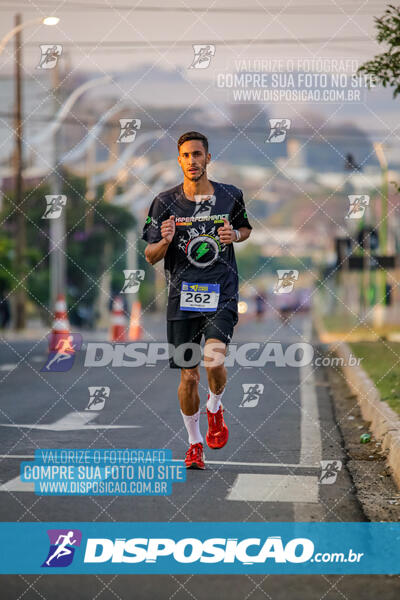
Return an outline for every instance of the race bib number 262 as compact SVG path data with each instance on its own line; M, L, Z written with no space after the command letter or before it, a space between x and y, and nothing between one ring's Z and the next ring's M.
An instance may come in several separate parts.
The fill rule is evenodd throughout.
M219 300L220 288L219 284L195 283L182 282L180 297L180 309L188 311L199 311L203 312L214 311L217 309Z

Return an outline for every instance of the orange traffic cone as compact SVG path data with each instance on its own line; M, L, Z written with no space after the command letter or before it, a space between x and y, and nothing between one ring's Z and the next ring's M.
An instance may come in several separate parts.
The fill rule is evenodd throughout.
M138 301L133 302L132 306L130 322L129 333L129 340L137 340L141 339L142 335L142 328L140 324L141 308L141 303Z
M126 341L126 330L125 332L126 321L124 313L123 302L120 296L115 296L112 307L111 324L111 331L110 333L111 341L116 342L121 342Z
M61 340L68 340L70 333L70 327L67 314L67 309L65 296L61 294L57 296L55 307L55 315L53 323L52 330L49 340L49 352L55 352L58 350L57 346Z

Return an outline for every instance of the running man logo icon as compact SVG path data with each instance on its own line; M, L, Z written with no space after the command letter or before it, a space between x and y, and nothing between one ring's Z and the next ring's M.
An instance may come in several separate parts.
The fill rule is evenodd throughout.
M46 362L40 372L66 372L70 370L74 363L76 352L80 350L82 343L82 336L79 334L73 333L75 334L51 334L56 336L59 338L55 346L57 352L50 352Z
M117 143L129 143L134 141L136 137L137 130L139 130L141 126L141 120L133 118L129 119L119 119L120 127L120 133L118 138Z
M145 276L145 270L124 270L125 281L120 293L136 293L139 289L141 281L143 281Z
M363 217L366 207L369 206L369 201L370 197L367 195L349 195L348 197L350 204L347 215L345 215L346 220L349 218L354 219L359 219Z
M62 212L63 207L66 205L67 199L66 195L45 195L46 204L46 208L44 213L41 219L55 219L59 218Z
M266 140L266 143L280 143L284 141L289 130L291 126L291 120L285 118L275 119L269 119L270 128L270 132Z
M194 53L194 57L189 69L205 69L210 65L211 59L215 54L215 45L211 44L196 44L192 45Z
M319 480L319 484L331 484L335 483L338 475L342 468L342 462L339 460L324 460L320 462L321 468L321 472Z
M47 530L50 542L50 547L47 557L41 567L51 567L56 568L69 566L74 558L75 548L80 546L82 538L82 531L75 529L55 529L51 530Z
M39 64L36 68L43 69L54 69L62 53L62 45L54 44L45 44L40 46L41 56Z
M215 208L216 199L215 195L194 195L195 203L195 208L193 216L211 216L211 210Z
M243 391L244 395L239 407L244 407L248 408L257 406L261 395L263 394L264 388L264 384L252 383L242 384Z
M289 293L293 290L294 284L297 279L299 274L298 270L277 270L278 277L278 281L273 290L275 294Z
M105 386L99 386L95 387L91 386L92 387L88 387L89 394L90 398L89 397L89 402L85 410L98 411L102 410L104 407L106 399L108 399L110 395L110 388Z

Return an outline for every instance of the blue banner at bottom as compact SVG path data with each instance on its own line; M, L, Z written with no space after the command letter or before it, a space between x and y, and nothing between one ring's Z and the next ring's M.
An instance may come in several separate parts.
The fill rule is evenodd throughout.
M204 523L172 522L64 522L18 523L0 522L0 537L2 544L0 574L252 574L400 574L400 523L322 523L208 522Z

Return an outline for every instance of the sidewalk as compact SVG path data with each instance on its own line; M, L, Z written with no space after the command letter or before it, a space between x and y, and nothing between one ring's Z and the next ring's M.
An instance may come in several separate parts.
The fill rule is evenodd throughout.
M382 442L382 449L387 451L387 461L392 470L396 485L400 488L400 418L381 398L379 392L370 378L361 366L355 365L349 367L349 358L352 352L347 343L338 340L332 341L325 330L320 315L314 310L313 317L314 326L322 343L327 345L330 351L343 360L342 370L347 382L357 399L364 420L370 422L370 429L376 439Z

